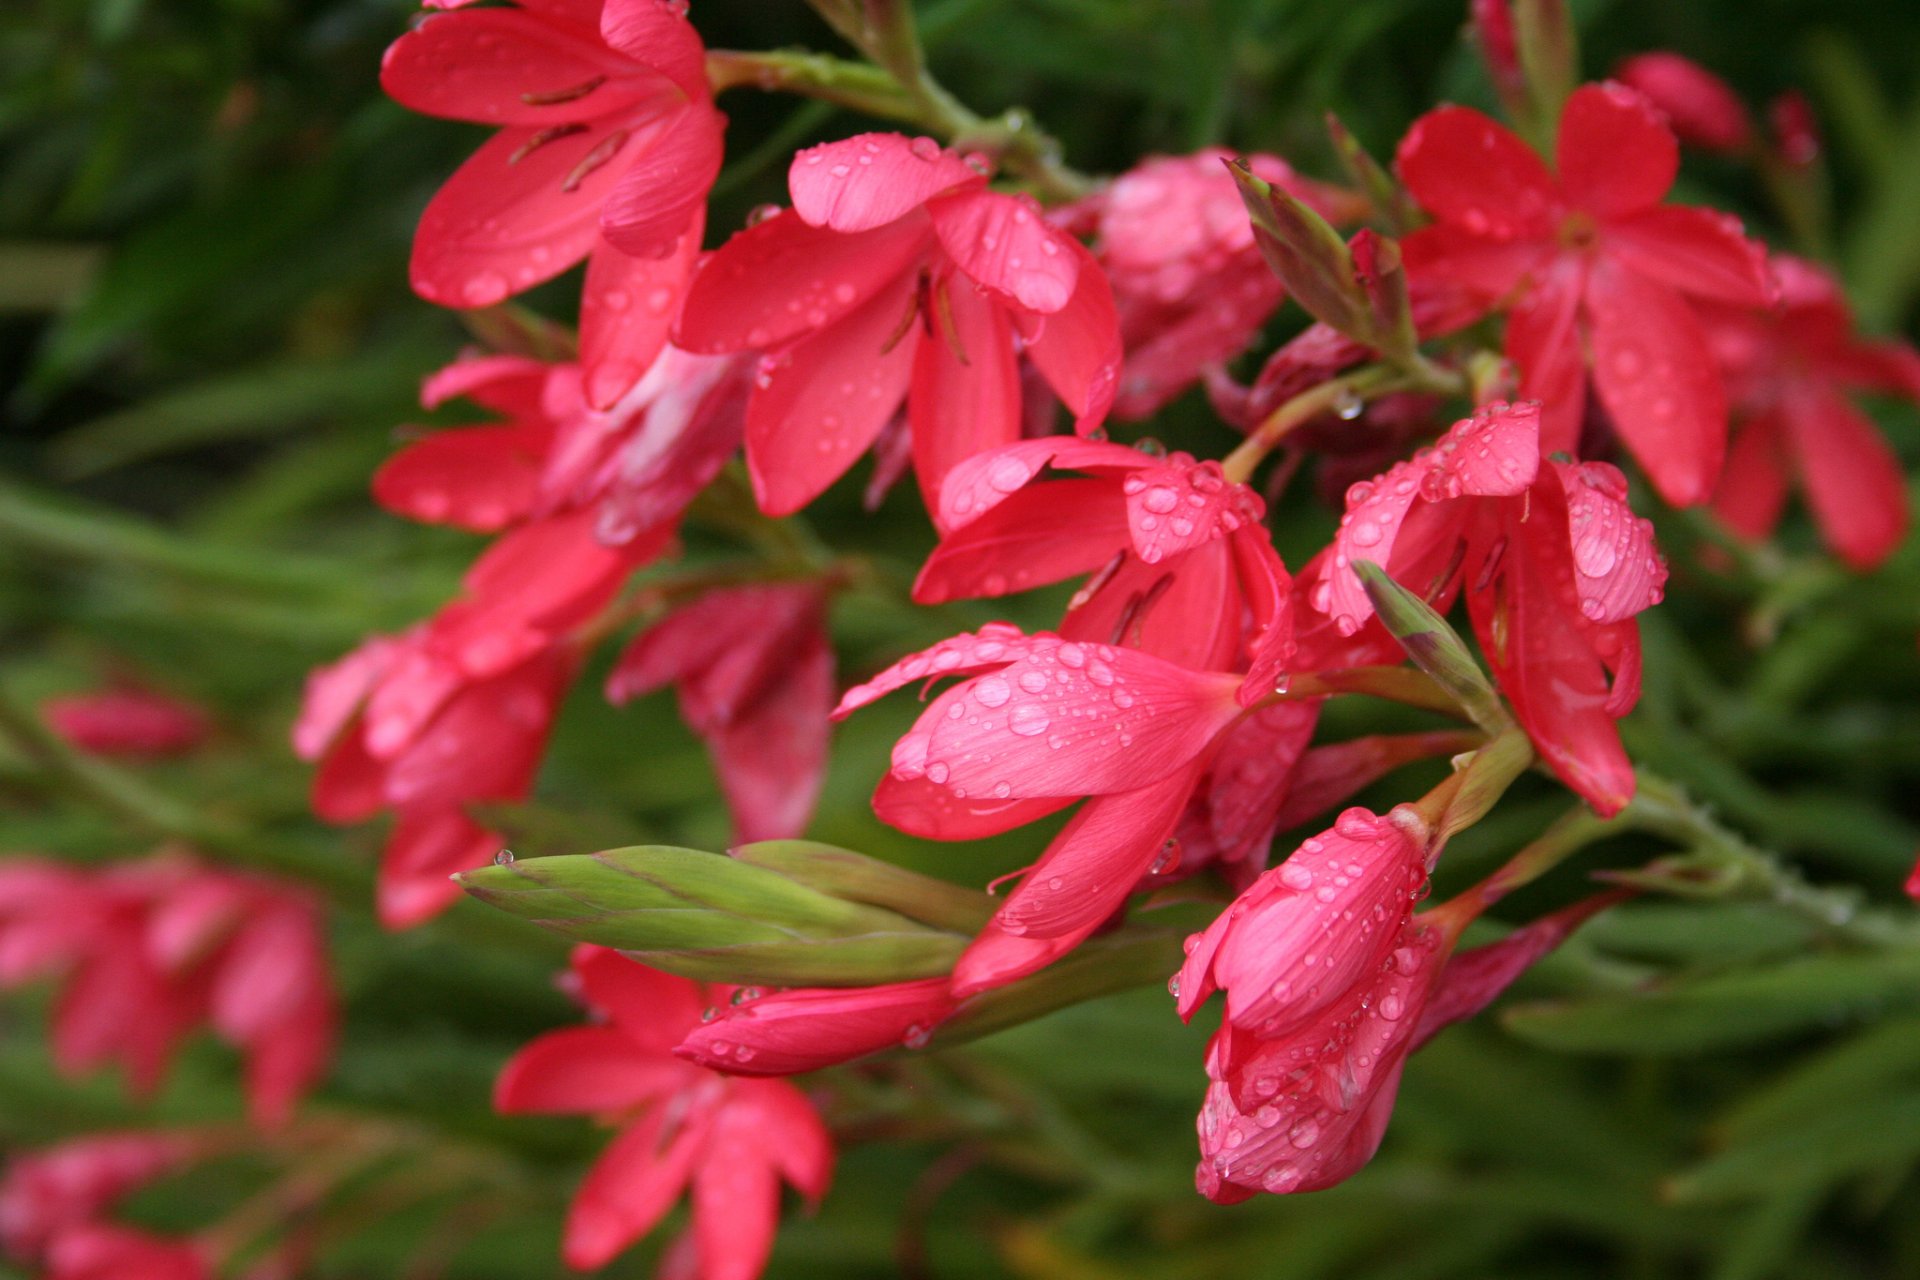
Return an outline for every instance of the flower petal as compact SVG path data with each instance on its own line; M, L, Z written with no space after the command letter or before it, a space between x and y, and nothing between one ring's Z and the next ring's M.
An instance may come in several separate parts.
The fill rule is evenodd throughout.
M1083 435L1097 428L1114 404L1123 355L1118 318L1111 286L1089 251L1078 242L1062 237L1079 263L1076 283L1068 303L1045 317L1038 335L1026 344L1027 354L1075 418L1075 432Z
M915 602L940 603L958 599L998 597L1093 571L1108 563L1129 542L1124 508L1112 480L1070 479L1032 485L997 503L982 516L947 534L922 568L912 588Z
M1244 485L1227 482L1217 461L1195 462L1187 454L1176 454L1138 469L1124 479L1122 487L1133 546L1142 561L1151 565L1227 535L1242 527L1259 523L1266 511L1260 497Z
M704 219L705 202L722 163L725 117L702 102L665 114L658 126L621 150L624 167L617 183L608 191L601 212L601 232L613 246L634 256L651 259L670 257L682 246L688 229Z
M951 467L942 483L938 514L942 526L957 529L1023 489L1046 468L1092 471L1098 474L1122 473L1150 464L1150 457L1126 445L1062 436L1050 436L1021 440L972 455Z
M1586 270L1577 262L1565 261L1556 264L1510 309L1505 336L1505 350L1520 372L1522 394L1542 404L1540 451L1544 453L1575 451L1586 411L1586 371L1578 320Z
M1628 269L1687 294L1744 307L1765 307L1772 301L1773 289L1765 246L1745 235L1740 221L1715 209L1666 205L1609 225L1605 235L1604 253Z
M954 275L936 286L934 306L952 320L949 334L945 317L930 317L935 331L918 342L907 401L916 476L929 512L938 513L942 480L953 466L977 453L1020 439L1022 426L1020 376L1011 321L1006 310L964 276Z
M810 641L783 652L781 677L745 715L709 733L707 739L734 824L734 838L737 843L797 837L805 832L824 781L829 743L829 711L833 703L833 654L817 632Z
M926 204L931 198L962 185L983 185L985 180L953 152L942 149L930 139L911 139L895 133L866 133L797 152L789 169L789 185L796 214L809 225L844 232L866 231L889 224Z
M805 333L821 330L849 314L901 276L931 244L925 220L913 219L852 236L810 226L792 211L784 211L747 227L707 258L695 276L675 331L675 343L691 351L713 353L770 349Z
M1770 413L1752 417L1735 431L1724 467L1712 501L1713 513L1729 530L1749 540L1765 539L1778 524L1788 496L1789 482L1786 459L1781 452L1784 442L1778 416Z
M565 1224L562 1253L567 1266L582 1270L598 1269L650 1230L671 1207L686 1186L705 1143L710 1116L698 1112L675 1130L668 1129L665 1107L655 1107L646 1117L622 1131L601 1155L574 1196Z
M1590 322L1595 385L1621 436L1664 499L1677 506L1690 506L1708 499L1723 464L1727 432L1726 391L1697 316L1673 290L1602 261L1590 274L1585 301Z
M474 532L495 532L525 518L534 506L546 450L554 437L550 424L542 422L523 425L489 425L436 431L395 454L375 472L371 485L374 499L391 512L426 523L444 524Z
M1032 201L1003 193L980 190L956 194L930 202L926 207L937 237L957 266L992 296L1045 315L1063 310L1075 295L1083 257L1073 251L1075 242L1048 224Z
M1558 480L1565 498L1576 592L1584 618L1600 625L1623 621L1662 600L1668 568L1654 546L1652 522L1636 516L1627 502L1626 478L1615 468L1606 463L1568 463L1553 461L1548 464Z
M715 1020L693 1028L674 1052L703 1066L739 1075L790 1075L824 1068L903 1044L911 1030L930 1031L956 1007L945 976L912 982L848 989L797 989L774 993L723 1010Z
M1556 144L1556 166L1568 203L1606 221L1641 212L1658 204L1671 188L1678 169L1678 145L1662 114L1642 94L1619 83L1585 84L1571 94L1562 110Z
M700 252L705 210L696 209L673 249L662 257L650 258L627 255L603 239L589 256L580 312L580 357L589 405L602 411L613 407L645 374L665 346Z
M685 1063L640 1049L630 1038L608 1027L584 1026L563 1028L540 1035L516 1053L501 1070L494 1087L493 1110L503 1114L596 1114L625 1110L680 1087L695 1075Z
M864 683L848 689L832 714L837 720L895 690L919 681L946 675L957 675L1005 664L1031 651L1034 647L1055 644L1055 637L1041 635L1029 637L1010 623L992 622L971 633L962 633L899 660Z
M400 105L424 114L485 124L544 127L594 119L634 108L643 98L660 93L660 84L642 68L604 46L589 32L516 8L485 8L451 14L428 15L390 45L381 59L381 88Z
M624 172L618 161L649 144L645 132L615 144L617 130L598 122L563 136L530 125L499 130L453 174L430 201L416 230L410 266L411 285L421 297L443 306L469 308L489 306L562 272L585 257L598 239L601 206ZM620 148L605 164L586 165L604 144Z
M1237 715L1238 676L1190 671L1140 651L1045 638L1002 669L973 678L942 693L894 752L894 775L908 779L920 773L961 796L998 799L1095 795L1143 788L1196 758Z
M1472 234L1504 241L1547 235L1559 211L1559 196L1553 179L1542 160L1512 132L1480 112L1459 106L1443 106L1415 120L1399 147L1395 166L1417 202L1443 223L1456 223Z
M1904 470L1875 425L1829 384L1803 381L1783 403L1781 417L1806 498L1825 541L1854 569L1864 572L1876 567L1903 539L1910 523Z
M871 444L898 409L914 372L919 334L900 332L914 305L910 279L899 277L845 317L762 363L745 417L748 468L758 505L770 515L788 515L804 507L842 475Z
M1206 762L1196 759L1138 790L1092 798L1058 835L995 917L955 965L952 990L960 998L1006 984L1039 969L1073 949L1118 909L1162 854Z
M688 979L660 972L607 948L584 946L577 948L570 964L586 1003L610 1019L619 1032L642 1049L664 1055L682 1038L688 1029L698 1024L707 1001L700 985Z
M710 99L704 45L682 7L671 0L606 0L599 13L600 37L613 49L671 79L689 98L700 102ZM557 0L580 11L577 16L589 16L593 0ZM556 4L556 0L537 0L542 7Z
M1072 797L1047 797L1019 800L993 800L974 802L955 797L951 791L928 781L924 776L903 780L884 773L875 789L871 805L878 819L909 835L931 840L956 842L990 838L1040 820L1074 803Z

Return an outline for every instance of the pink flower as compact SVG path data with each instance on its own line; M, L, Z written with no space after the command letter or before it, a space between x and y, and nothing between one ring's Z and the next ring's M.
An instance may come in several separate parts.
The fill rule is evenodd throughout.
M1075 598L1061 632L1066 639L1121 642L1196 669L1230 667L1244 655L1262 670L1247 686L1268 684L1290 652L1289 581L1261 525L1265 505L1251 489L1225 481L1217 462L1198 462L1182 452L1159 458L1122 445L1048 436L998 447L956 464L943 483L937 523L949 531L916 580L913 597L923 603L1008 594L1088 572L1096 576ZM1053 468L1080 472L1091 478L1036 482Z
M41 705L41 715L50 728L74 747L89 754L141 758L162 758L190 752L206 740L211 728L204 712L196 705L149 690L127 687L51 698Z
M382 63L381 84L399 103L427 114L499 126L499 131L451 177L427 207L416 235L411 272L415 290L432 302L459 307L486 307L555 275L591 254L582 315L582 343L590 401L609 406L641 375L665 341L701 243L706 195L720 166L724 120L712 106L700 38L672 0L582 0L576 3L469 9L428 15L390 47Z
M1416 917L1412 906L1423 894L1432 849L1424 824L1406 808L1384 818L1353 808L1277 868L1261 876L1191 947L1175 988L1185 1018L1216 988L1228 995L1222 1025L1210 1043L1206 1065L1210 1082L1198 1121L1202 1157L1195 1179L1204 1196L1228 1204L1260 1191L1284 1194L1324 1189L1349 1177L1372 1158L1385 1132L1406 1057L1446 1025L1474 1014L1590 915L1621 897L1606 893L1536 922L1501 941L1448 961L1461 931L1486 903L1469 897Z
M1711 152L1738 153L1747 150L1755 140L1752 122L1743 103L1724 80L1688 58L1668 51L1653 51L1628 58L1615 69L1614 79L1639 92L1661 111L1679 142Z
M1853 405L1848 393L1855 389L1895 394L1920 403L1920 354L1903 341L1872 341L1859 336L1839 286L1815 264L1782 255L1773 260L1781 301L1768 312L1715 307L1706 313L1734 398L1738 429L1714 502L1715 513L1744 538L1765 538L1778 524L1791 484L1799 482L1824 541L1852 567L1864 571L1875 567L1904 539L1910 520L1904 470L1872 421Z
M1555 176L1519 137L1467 107L1442 107L1416 121L1399 148L1398 167L1411 192L1437 221L1405 242L1411 274L1457 282L1507 310L1506 351L1522 372L1522 393L1544 402L1543 448L1550 452L1575 449L1589 371L1612 422L1664 498L1688 506L1709 497L1725 453L1727 397L1689 297L1744 306L1764 306L1770 294L1763 249L1743 236L1735 219L1710 210L1661 204L1675 176L1678 146L1654 106L1624 85L1583 85L1566 102L1559 128Z
M1120 176L1092 202L1095 207L1096 254L1113 287L1126 355L1114 412L1126 420L1144 419L1193 383L1205 368L1231 360L1247 348L1284 297L1283 286L1261 259L1237 186L1224 164L1234 153L1209 147L1184 157L1152 156ZM1247 158L1255 174L1312 205L1335 221L1358 215L1354 196L1301 178L1278 156L1257 155Z
M397 453L374 475L375 499L394 513L418 520L492 534L544 517L592 509L594 537L609 546L623 545L676 523L693 497L710 482L740 442L747 378L743 360L697 356L667 346L637 383L611 407L597 410L588 402L579 365L552 365L517 356L467 356L428 378L421 398L428 409L463 396L504 417L506 421L432 431Z
M798 511L844 473L906 403L915 469L930 509L936 508L941 478L954 464L979 451L1020 438L1022 427L1021 353L1031 360L1087 433L1101 421L1112 401L1121 352L1111 291L1091 255L1020 197L988 191L981 173L929 140L875 133L814 147L796 156L789 175L794 207L750 226L709 257L694 281L675 338L691 351L767 351L746 416L748 467L762 508L775 515Z
M700 1275L712 1280L752 1280L765 1266L777 1224L782 1179L815 1203L826 1191L834 1163L831 1140L805 1095L784 1081L729 1079L674 1056L671 1050L700 1020L708 1001L724 1002L728 992L656 972L607 949L581 946L573 953L572 974L601 1023L547 1033L530 1043L504 1067L495 1087L495 1110L523 1114L588 1113L622 1129L576 1192L562 1243L566 1265L586 1270L604 1265L651 1229L689 1187L692 1195L692 1240Z
M894 1047L918 1048L958 1006L945 977L863 988L786 990L732 1002L713 1019L694 1027L674 1050L675 1054L706 1067L738 1075L768 1076L797 1074L834 1065Z
M49 975L63 979L53 1016L52 1036L56 1066L65 1074L80 1074L117 1061L141 1093L158 1087L177 1042L202 1020L245 1054L246 1087L252 1119L261 1126L279 1125L323 1071L332 1053L336 1016L319 911L307 895L276 883L164 856L90 872L24 858L0 865L0 985L11 986Z
M216 1273L203 1247L192 1243L172 1240L132 1228L106 1224L86 1224L61 1233L48 1250L44 1280L128 1280L129 1276L145 1280L210 1280Z
M0 1182L0 1246L20 1262L38 1258L56 1236L101 1217L125 1195L186 1165L198 1154L202 1142L185 1134L148 1131L88 1135L14 1157Z
M1630 709L1638 693L1639 643L1634 615L1662 599L1667 569L1653 547L1651 525L1628 508L1624 477L1607 464L1540 460L1537 405L1490 405L1452 427L1436 446L1351 489L1339 532L1312 594L1313 605L1351 634L1373 613L1353 564L1368 559L1442 607L1463 587L1473 625L1497 680L1541 754L1570 787L1605 815L1615 812L1632 796L1634 781L1613 721Z
M833 656L824 628L824 598L817 584L795 583L712 590L640 633L623 652L607 682L607 697L617 705L670 683L677 684L682 717L707 743L734 818L737 842L794 837L805 831L824 777L834 693Z
M500 838L467 816L467 803L523 799L530 788L560 699L577 668L577 658L566 647L540 647L495 671L488 630L470 632L478 659L460 641L470 634L446 623L451 609L430 624L399 638L376 637L337 663L312 673L294 742L304 758L320 762L312 787L313 810L325 821L350 824L391 808L398 816L383 854L377 892L379 918L390 928L406 928L431 918L460 895L449 874L485 861L500 847Z
M891 771L876 792L874 806L881 818L911 833L938 839L969 839L1010 829L1090 796L955 967L953 992L961 998L1032 972L1075 947L1112 914L1167 851L1175 826L1222 733L1242 715L1240 675L1186 668L1138 650L1022 633L1006 624L994 624L903 660L842 698L836 718L914 680L947 675L966 677L940 694L893 749Z

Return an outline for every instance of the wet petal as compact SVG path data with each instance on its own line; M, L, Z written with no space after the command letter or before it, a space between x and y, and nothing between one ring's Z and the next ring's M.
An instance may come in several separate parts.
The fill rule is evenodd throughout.
M788 172L794 210L809 225L845 232L865 231L889 224L926 204L930 198L963 185L983 185L985 180L958 156L927 139L910 139L893 133L868 133L802 150L796 154Z
M1113 405L1123 353L1112 289L1092 256L1079 242L1061 237L1079 263L1077 280L1068 303L1044 318L1039 335L1027 344L1027 354L1075 418L1075 432L1082 434L1092 431L1102 422Z
M1910 523L1904 470L1875 425L1830 385L1804 382L1781 408L1788 446L1797 462L1802 486L1824 540L1853 568L1865 572L1877 566L1903 539Z
M1662 114L1641 94L1618 83L1586 84L1572 92L1562 110L1556 146L1556 164L1568 204L1609 220L1644 211L1657 204L1670 189L1678 169L1678 145Z
M708 257L695 275L675 331L675 343L691 351L713 353L768 349L834 324L893 283L930 247L931 237L924 220L912 219L853 236L811 227L791 211L784 211L744 229Z
M381 61L381 88L403 106L424 114L485 124L542 127L593 119L634 108L647 97L660 93L660 83L633 62L608 48L590 33L518 8L484 8L461 13L428 16L388 47Z
M1625 620L1662 600L1668 567L1655 548L1652 522L1635 515L1628 504L1626 480L1616 468L1604 463L1566 463L1555 461L1548 464L1558 478L1566 503L1575 588L1584 618L1601 625Z
M1108 563L1128 542L1125 508L1111 479L1071 479L1033 485L996 504L982 516L946 535L921 570L913 586L913 598L919 603L938 603L959 599L996 597L1091 572Z
M1548 234L1560 208L1554 180L1539 157L1513 133L1477 110L1445 105L1416 120L1399 146L1396 166L1416 201L1443 223L1455 223L1474 235L1508 241Z
M601 229L608 242L622 251L643 258L669 258L682 246L688 229L703 219L707 195L720 169L725 118L706 104L694 104L669 113L648 134L634 139L619 152L621 175L607 193L601 213Z
M957 266L990 294L1034 312L1049 314L1061 311L1074 296L1083 260L1073 241L1047 223L1035 204L1021 197L983 190L966 192L931 202L927 207L937 237Z
M478 426L437 431L398 452L376 471L371 484L374 499L389 511L426 523L444 524L474 532L494 532L525 518L534 506L545 454L554 434L548 423L526 425Z
M1028 636L1011 624L994 621L976 631L955 636L903 658L864 683L847 690L832 715L837 720L895 690L920 681L945 675L959 675L1006 664L1040 646L1056 644L1055 638L1046 635Z
M908 403L916 476L929 512L938 512L942 481L949 470L966 458L1021 438L1021 390L1014 331L1006 310L965 278L956 274L936 286L933 307L951 317L951 334L943 318L930 316L934 332L923 337L915 354Z
M1772 301L1773 292L1765 246L1745 235L1739 219L1712 209L1674 206L1662 206L1610 225L1605 234L1605 254L1626 268L1689 295L1745 307L1765 307Z
M913 323L911 281L900 277L852 312L784 352L763 360L747 411L746 446L749 472L761 510L777 516L800 510L833 483L870 446L899 407L913 373L917 346L923 341L915 331L901 336L902 323Z
M609 410L642 378L665 346L699 255L704 225L704 210L696 209L672 251L662 257L646 258L625 254L603 239L590 254L580 311L580 355L587 399L594 409Z
M1676 506L1696 505L1710 496L1724 459L1727 430L1726 392L1697 316L1673 290L1603 262L1591 273L1586 294L1596 389L1620 434L1663 497Z

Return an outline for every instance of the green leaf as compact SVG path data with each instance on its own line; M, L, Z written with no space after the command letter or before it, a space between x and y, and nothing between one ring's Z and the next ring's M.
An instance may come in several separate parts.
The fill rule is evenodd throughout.
M617 948L663 970L705 980L768 985L867 985L929 977L949 971L967 941L963 935L932 930L896 912L828 895L769 869L722 855L669 846L638 846L590 854L508 861L455 876L464 889L490 905L576 940Z
M1613 993L1576 1001L1543 1002L1510 1008L1503 1021L1517 1036L1554 1049L1589 1052L1681 1055L1756 1043L1920 1004L1920 953L1896 952L1880 954L1821 954L1767 968L1679 981L1641 993Z

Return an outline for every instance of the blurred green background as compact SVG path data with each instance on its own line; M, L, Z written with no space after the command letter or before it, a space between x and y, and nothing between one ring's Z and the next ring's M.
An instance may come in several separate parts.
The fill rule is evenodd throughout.
M403 270L414 218L481 131L411 116L379 95L377 59L413 12L397 0L9 0L0 18L0 695L24 704L123 672L212 706L222 729L203 755L146 771L154 787L259 834L261 857L329 886L349 1036L323 1104L403 1125L457 1173L323 1254L315 1275L522 1277L555 1274L558 1212L601 1137L575 1120L498 1120L485 1109L492 1073L529 1036L574 1017L549 982L563 948L475 906L397 938L372 926L363 890L379 830L328 831L305 817L305 772L284 744L303 672L373 631L402 628L446 599L477 540L384 516L365 488L402 424L460 419L417 411L418 382L470 339L456 319L411 297ZM1203 1029L1182 1029L1157 990L1090 1005L950 1055L902 1061L822 1084L852 1144L822 1213L784 1228L771 1276L1267 1277L1384 1280L1557 1277L1888 1280L1920 1274L1920 949L1847 949L1828 928L1763 903L1643 903L1603 919L1533 977L1506 1013L1451 1032L1414 1063L1382 1158L1337 1192L1219 1210L1190 1191ZM1897 886L1920 840L1920 717L1915 717L1920 565L1910 548L1866 582L1840 576L1790 527L1779 555L1729 573L1700 565L1693 523L1661 520L1676 569L1669 603L1647 619L1647 701L1628 729L1635 756L1683 781L1750 839L1899 912ZM1025 104L1089 173L1209 143L1280 152L1311 174L1334 175L1319 119L1333 109L1378 156L1434 101L1490 102L1453 0L941 0L919 6L935 72L978 111ZM1675 48L1727 76L1752 104L1799 86L1823 121L1833 214L1819 250L1840 266L1868 328L1912 331L1920 272L1920 5L1644 1L1575 5L1590 75L1643 48ZM646 838L720 847L727 831L703 754L661 696L618 714L599 702L592 672L568 707L535 803L513 820L523 855ZM29 1147L86 1128L236 1116L231 1058L200 1042L153 1108L129 1105L110 1081L71 1085L51 1076L41 1035L46 1000L30 995L0 1004L0 1143ZM816 835L973 883L1028 860L1031 834L980 851L916 845L872 821L864 797L913 708L902 701L843 726ZM714 235L782 195L785 159L795 147L869 126L842 110L735 91ZM152 840L74 800L14 756L0 755L1 848L93 858L142 853ZM861 596L834 619L848 673L999 612L976 606L927 611ZM867 517L848 483L808 515L831 543L887 554L905 575L932 538L908 493ZM837 46L798 0L695 0L693 18L715 47ZM190 1231L243 1201L256 1174L241 1162L154 1190L135 1205L146 1221ZM1524 790L1452 857L1462 878L1535 833L1565 801ZM1730 162L1689 161L1683 196L1722 203L1774 238L1759 186ZM1227 437L1191 395L1151 428L1174 445L1215 453ZM1300 495L1278 514L1282 552L1298 564L1334 522ZM1565 872L1514 906L1513 920L1582 891ZM578 283L566 276L528 300L563 321ZM1914 414L1884 409L1898 448L1917 455ZM1044 626L1062 597L1044 593L1011 615ZM1650 848L1623 841L1580 865L1638 861ZM1373 793L1390 804L1424 783L1402 780ZM649 1247L612 1270L646 1275Z

